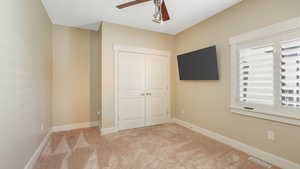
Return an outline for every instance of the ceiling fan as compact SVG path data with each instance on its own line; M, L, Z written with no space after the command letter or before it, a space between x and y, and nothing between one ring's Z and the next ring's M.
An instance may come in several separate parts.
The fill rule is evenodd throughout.
M155 8L155 12L152 20L157 23L164 23L162 22L170 20L170 17L164 1L165 0L135 0L133 1L116 6L118 7L116 8L121 9L132 6L142 3L148 2L149 1L153 1L154 3Z

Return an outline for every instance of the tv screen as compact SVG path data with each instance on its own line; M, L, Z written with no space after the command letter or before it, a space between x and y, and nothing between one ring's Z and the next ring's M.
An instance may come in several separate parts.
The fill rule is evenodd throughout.
M179 70L180 80L219 80L218 70L217 57L216 50L216 46L212 46L207 48L195 51L177 56Z

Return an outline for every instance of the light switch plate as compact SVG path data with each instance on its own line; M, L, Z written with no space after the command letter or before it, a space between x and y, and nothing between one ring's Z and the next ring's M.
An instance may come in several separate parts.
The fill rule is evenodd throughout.
M41 127L41 131L44 131L44 123L42 123L40 129Z

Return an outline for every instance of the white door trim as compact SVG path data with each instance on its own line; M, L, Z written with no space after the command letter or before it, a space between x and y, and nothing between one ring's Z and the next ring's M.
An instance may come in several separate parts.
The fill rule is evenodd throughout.
M118 44L114 44L113 48L114 52L114 99L114 106L115 112L114 110L115 116L115 129L118 130L119 130L118 118L119 118L119 106L118 99L119 95L118 86L118 81L119 77L118 72L118 57L120 52L126 52L144 54L149 54L154 55L167 57L168 59L167 67L168 71L168 97L167 95L168 103L168 118L171 119L170 110L171 112L170 94L171 96L170 81L170 75L171 77L170 70L170 60L171 52L166 50L160 50L148 48L144 48L140 47L123 45Z

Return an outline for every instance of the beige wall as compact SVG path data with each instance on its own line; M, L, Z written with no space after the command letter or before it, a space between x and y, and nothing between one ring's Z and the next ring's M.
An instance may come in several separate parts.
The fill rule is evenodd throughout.
M103 41L102 36L102 22L99 28L98 38L99 36L98 45L98 67L99 65L98 70L98 90L99 94L98 103L98 110L101 114L102 112L102 45ZM101 129L102 125L102 113L99 117L98 122L99 122L99 126Z
M90 94L91 89L95 89L95 86L90 83L91 82L97 83L97 76L97 72L92 72L96 69L94 63L90 68L90 60L95 60L98 54L97 48L98 48L97 40L98 36L97 32L93 32L86 30L56 25L53 25L53 92L52 96L53 126L94 121L98 120L96 114L97 100L93 101L92 99L97 99L97 94Z
M90 31L90 37L89 35L90 41L90 52L89 63L89 67L90 73L89 71L90 85L90 111L90 121L96 121L97 119L97 112L101 111L100 110L100 106L99 104L100 102L100 98L101 94L99 88L100 83L99 80L100 79L99 72L100 67L99 64L99 51L100 53L99 46L99 32L97 31Z
M114 82L114 58L113 45L117 44L149 48L173 51L173 43L175 39L174 36L169 35L155 32L142 30L114 24L104 22L102 26L102 102L103 124L104 128L114 126Z
M250 31L300 15L299 10L300 0L244 0L243 2L183 32L176 36L176 53L180 54L213 45L217 45L217 51L219 58L219 66L221 79L218 81L179 81L178 78L172 82L177 84L176 98L177 110L176 117L210 130L235 139L263 150L283 157L292 161L300 163L300 127L249 117L234 114L229 111L230 97L230 51L228 41L230 37L246 32ZM266 130L271 130L275 131L275 141L271 142L266 139ZM180 114L181 109L185 109L185 114ZM174 72L178 72L177 67Z
M0 33L0 78L0 131L1 135L0 154L0 168L7 169L22 169L31 157L36 149L51 126L51 57L52 53L51 40L51 23L42 5L40 0L27 0L25 1L15 0L4 1L0 7L1 30ZM41 124L44 124L44 130L41 130Z

